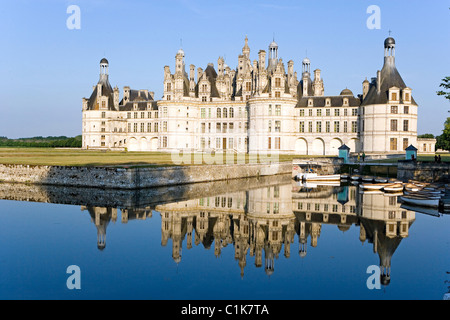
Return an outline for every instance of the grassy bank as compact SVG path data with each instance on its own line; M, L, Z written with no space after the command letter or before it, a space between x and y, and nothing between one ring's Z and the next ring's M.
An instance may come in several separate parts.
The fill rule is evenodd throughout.
M67 166L163 166L180 165L199 164L198 158L205 164L205 157L198 154L190 154L183 157L173 157L171 153L155 152L138 152L102 151L75 149L41 148L12 148L2 147L0 150L0 164L7 164L42 165ZM230 159L223 154L216 154L213 163L219 164L224 163L230 163ZM291 155L279 155L279 162L290 161L299 156ZM260 161L254 156L244 155L246 163ZM237 164L238 158L235 154L233 161ZM242 161L241 154L238 161ZM276 158L271 157L273 162Z

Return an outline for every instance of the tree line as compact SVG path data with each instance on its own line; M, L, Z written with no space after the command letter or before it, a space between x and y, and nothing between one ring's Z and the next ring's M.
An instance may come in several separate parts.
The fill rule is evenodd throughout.
M35 137L25 138L10 139L4 136L0 136L0 147L47 147L51 148L60 147L68 147L81 148L82 144L82 137L83 136L79 135L75 137L57 136L51 136L45 137L39 136Z

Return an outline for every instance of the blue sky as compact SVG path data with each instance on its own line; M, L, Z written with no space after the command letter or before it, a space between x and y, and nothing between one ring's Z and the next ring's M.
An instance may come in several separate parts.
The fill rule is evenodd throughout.
M449 54L450 50L450 1L382 1L348 0L344 1L230 0L167 0L163 1L75 0L17 0L2 2L0 14L1 46L0 77L0 135L12 138L36 136L61 135L73 136L81 134L81 98L90 96L92 88L98 81L100 59L105 56L110 62L109 74L112 86L118 86L122 95L123 86L154 91L158 100L162 94L163 68L168 64L174 71L174 58L181 41L188 65L205 68L210 61L216 65L218 56L223 56L230 67L235 68L247 34L253 61L260 49L266 50L273 37L279 46L278 55L286 62L293 59L295 72L301 73L301 62L307 53L313 69L322 69L326 95L338 95L346 86L356 94L361 93L362 81L374 77L383 64L383 43L390 29L396 41L396 65L405 82L413 91L413 95L419 106L418 133L440 134L450 106L449 101L435 94L443 77L450 76ZM81 29L69 30L65 23L69 16L67 7L74 4L80 7ZM369 29L365 23L370 16L366 11L369 5L378 5L381 11L381 29Z

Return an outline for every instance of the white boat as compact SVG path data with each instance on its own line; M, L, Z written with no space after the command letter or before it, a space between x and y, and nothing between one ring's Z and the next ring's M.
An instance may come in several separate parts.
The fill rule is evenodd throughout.
M413 205L431 207L438 207L439 203L439 198L435 197L422 197L407 195L405 196L400 196L400 198L403 202L408 203Z
M388 181L388 179L379 177L378 177L374 179L375 182L380 183L387 183Z
M397 183L393 183L395 184L388 184L382 188L386 192L398 192L403 191L403 184Z
M361 178L361 176L359 175L352 175L351 178L353 180L360 180Z
M302 180L307 181L339 181L340 179L340 174L330 175L319 175L315 173L306 173L302 175Z
M363 175L362 180L366 182L370 182L374 181L374 177L370 176L364 176Z
M341 179L344 179L345 180L349 178L349 175L347 174L342 174L340 175Z
M388 184L378 183L380 184L374 184L372 183L366 184L362 183L364 184L360 184L360 187L367 190L380 190L384 188L386 186L388 186Z

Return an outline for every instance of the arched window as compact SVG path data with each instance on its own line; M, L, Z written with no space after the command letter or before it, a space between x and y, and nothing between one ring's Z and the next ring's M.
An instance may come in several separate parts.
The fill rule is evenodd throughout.
M227 118L227 108L223 108L223 118Z
M221 109L219 108L217 108L217 118L221 118Z
M230 107L229 112L229 116L230 118L234 118L234 108L232 107Z

